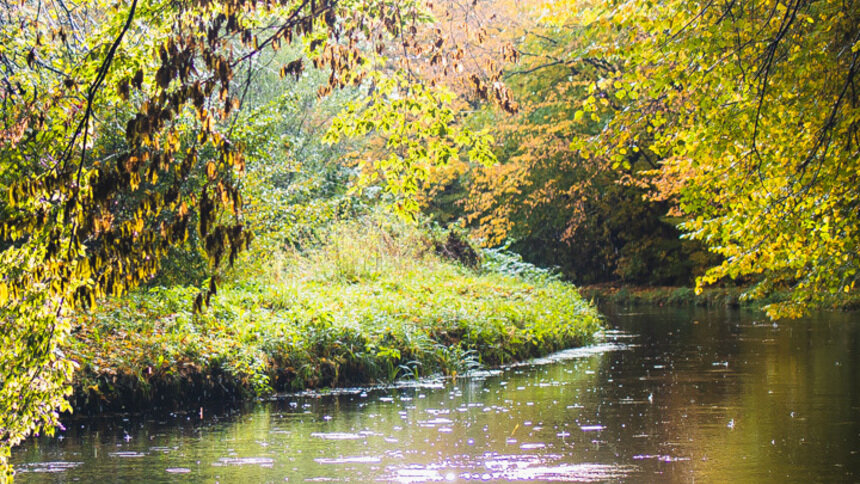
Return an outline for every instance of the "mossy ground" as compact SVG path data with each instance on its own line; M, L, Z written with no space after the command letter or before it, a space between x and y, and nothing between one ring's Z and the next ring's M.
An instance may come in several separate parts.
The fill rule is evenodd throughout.
M502 252L483 252L480 264L470 267L438 255L439 240L410 225L371 218L340 224L326 231L311 249L252 253L231 274L225 274L205 313L193 314L190 308L198 288L155 288L107 302L97 311L81 316L71 353L80 364L73 402L76 407L130 408L152 403L168 405L215 398L255 396L277 391L374 383L439 374L454 375L479 366L491 366L533 357L589 342L602 323L594 307L580 297L573 287Z

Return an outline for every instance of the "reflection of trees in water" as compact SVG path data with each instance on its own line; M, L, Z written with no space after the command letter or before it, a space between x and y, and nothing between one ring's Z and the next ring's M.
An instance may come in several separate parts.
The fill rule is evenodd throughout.
M637 370L644 388L655 388L654 406L647 409L644 418L632 419L641 433L659 437L650 440L680 456L691 458L688 464L673 464L674 472L689 476L688 472L708 480L743 480L752 478L841 479L849 469L833 466L852 462L850 451L858 433L857 408L857 327L850 324L851 314L829 312L814 319L773 323L754 313L669 310L635 317L634 331L641 335L642 346L634 350L634 354L621 356L611 373L632 376L622 380L636 386ZM610 400L619 393L612 387L605 387L612 393L604 398Z

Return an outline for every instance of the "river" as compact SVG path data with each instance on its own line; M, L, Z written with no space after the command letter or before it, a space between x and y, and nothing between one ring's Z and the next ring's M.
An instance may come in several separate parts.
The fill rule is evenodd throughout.
M222 483L305 482L739 482L859 482L860 473L860 313L824 313L808 319L774 323L752 312L649 308L607 308L607 341L589 348L564 352L546 360L454 380L411 383L387 388L347 390L331 394L288 395L236 409L198 408L166 415L118 415L70 420L57 437L32 439L12 453L19 483L68 482L218 482Z

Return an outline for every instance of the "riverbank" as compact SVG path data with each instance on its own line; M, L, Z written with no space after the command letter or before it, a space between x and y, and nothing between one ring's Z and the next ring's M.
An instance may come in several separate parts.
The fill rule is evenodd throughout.
M196 287L157 288L109 301L97 311L78 318L71 355L81 365L74 385L73 406L79 410L127 410L156 405L174 406L214 399L245 398L298 389L358 385L439 374L456 375L474 368L523 360L590 342L601 323L597 311L571 286L503 251L472 251L454 236L431 236L409 225L366 220L338 225L326 232L317 246L303 251L287 250L241 263L238 271L225 275L206 311L192 313Z
M682 306L717 307L760 307L761 303L757 304L741 300L742 288L735 287L727 288L709 288L697 295L693 288L683 287L648 287L596 285L580 287L579 291L584 298L600 303L606 303L618 305Z
M700 294L696 294L693 288L685 287L647 287L625 286L596 285L577 288L583 297L598 304L605 303L617 305L627 305L674 306L678 307L691 306L714 308L725 307L761 310L763 306L784 300L790 297L789 293L775 293L768 298L756 300L746 300L741 296L748 288L743 287L705 288ZM839 310L860 310L860 296L847 300L840 300L839 304L830 309Z

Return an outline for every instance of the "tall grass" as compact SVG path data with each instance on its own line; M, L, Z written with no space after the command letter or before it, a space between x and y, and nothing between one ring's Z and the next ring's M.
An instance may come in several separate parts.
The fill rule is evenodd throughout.
M438 374L457 375L477 367L517 361L588 342L601 323L595 309L581 298L573 287L533 270L527 276L498 269L499 253L487 254L481 266L472 268L438 255L447 235L376 215L332 225L323 231L318 242L302 250L290 249L268 252L262 247L249 254L235 270L225 275L217 295L203 314L191 314L194 288L158 288L112 301L95 314L82 315L76 344L72 350L82 366L76 385L76 403L80 407L95 403L119 405L157 401L183 401L222 396L252 396L283 390L380 382Z

